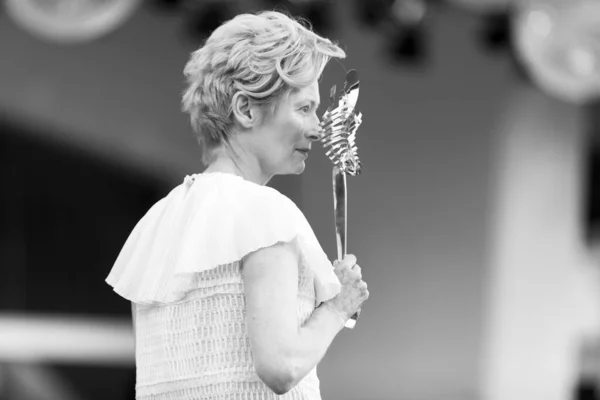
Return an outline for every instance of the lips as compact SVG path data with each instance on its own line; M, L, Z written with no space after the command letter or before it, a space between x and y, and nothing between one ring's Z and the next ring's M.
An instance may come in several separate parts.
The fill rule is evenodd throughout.
M308 154L310 150L311 149L297 149L295 150L301 153L306 156L308 156Z

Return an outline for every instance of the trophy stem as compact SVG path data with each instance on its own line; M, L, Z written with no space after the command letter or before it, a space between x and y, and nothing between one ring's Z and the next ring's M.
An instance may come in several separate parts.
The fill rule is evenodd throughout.
M342 260L346 254L347 244L347 198L346 175L338 166L334 166L332 175L333 187L334 212L336 233L337 253L338 260Z
M342 260L346 254L347 246L347 197L346 174L338 166L334 166L332 175L333 185L334 210L336 234L337 250L338 260ZM352 329L355 327L360 311L360 310L346 322L345 327Z

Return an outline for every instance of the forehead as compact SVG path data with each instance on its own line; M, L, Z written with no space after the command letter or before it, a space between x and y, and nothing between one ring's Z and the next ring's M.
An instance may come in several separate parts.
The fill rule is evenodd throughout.
M319 89L319 85L317 80L310 85L306 87L293 91L291 95L292 102L307 101L312 101L318 104L320 102Z

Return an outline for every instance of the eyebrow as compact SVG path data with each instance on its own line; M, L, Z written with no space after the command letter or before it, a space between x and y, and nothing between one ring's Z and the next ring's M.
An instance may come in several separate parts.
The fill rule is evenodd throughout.
M312 99L304 99L299 101L295 104L299 105L308 101L313 107L317 108L320 106L320 102L318 102Z

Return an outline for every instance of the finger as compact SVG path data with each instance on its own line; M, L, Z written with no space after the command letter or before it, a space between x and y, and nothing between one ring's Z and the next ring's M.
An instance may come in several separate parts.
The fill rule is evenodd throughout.
M351 277L350 274L351 274L351 270L344 264L340 264L334 268L334 272L337 277L342 284L343 284L349 281Z
M341 273L344 270L349 270L349 268L345 262L344 262L341 261L335 264L334 265L334 270L336 273L337 274Z
M357 262L357 259L355 255L351 254L347 254L343 259L342 262L350 267L354 266Z
M345 258L336 264L334 264L334 269L338 271L346 270L351 272L351 268L356 264L355 260L356 258L355 257L350 259L346 258Z
M369 296L369 292L367 286L367 284L363 281L361 281L357 286L357 288L360 292L360 296L364 299L366 300Z
M357 264L351 268L353 274L356 278L356 280L361 280L362 278L362 271L361 267Z
M344 264L342 267L335 271L336 275L342 284L354 284L361 281L361 273L353 270Z

